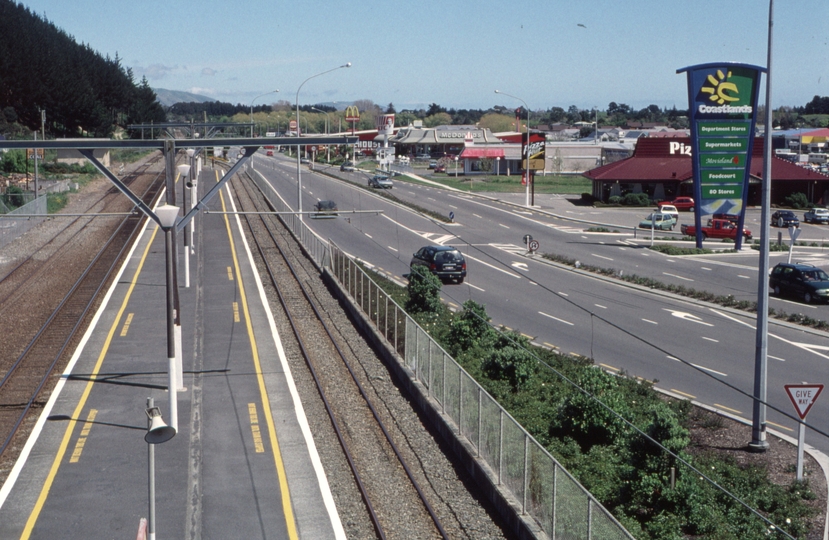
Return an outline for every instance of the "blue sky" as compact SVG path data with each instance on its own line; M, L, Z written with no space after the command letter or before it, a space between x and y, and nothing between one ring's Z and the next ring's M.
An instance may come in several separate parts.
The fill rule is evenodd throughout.
M299 93L300 104L370 100L384 107L392 102L397 110L436 103L447 108L488 108L494 105L519 106L520 102L494 93L495 88L521 98L534 111L556 106L605 109L611 100L638 109L650 105L687 107L685 75L675 74L678 68L719 60L767 65L769 0L421 0L405 2L370 0L340 2L313 0L248 0L244 2L209 0L18 0L22 4L105 56L119 55L124 66L132 68L137 80L146 75L152 87L193 92L223 101L247 104L262 93L279 89L279 95L256 98L257 105L282 99L295 103L298 88L309 77L351 61L350 69L339 69L306 82ZM772 105L804 105L816 95L829 96L829 1L775 0Z

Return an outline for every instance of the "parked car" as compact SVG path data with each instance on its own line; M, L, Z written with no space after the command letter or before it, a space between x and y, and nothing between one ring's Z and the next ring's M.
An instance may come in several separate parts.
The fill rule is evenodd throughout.
M670 214L664 213L651 213L639 223L639 228L662 230L672 230L676 224L676 222Z
M829 275L823 270L812 265L793 263L779 263L772 269L769 279L769 289L776 296L786 295L802 299L806 304L818 301L825 302L829 297Z
M443 173L447 172L445 166L441 164L437 164L434 168L434 172L439 173L437 172Z
M314 204L314 213L311 214L311 218L317 219L334 218L338 217L338 209L334 200L320 200Z
M773 213L771 217L771 225L779 227L788 227L790 226L799 227L800 222L794 212L789 210L778 210Z
M310 162L309 158L306 158L304 157L300 159L300 163L303 164L310 164Z
M424 268L436 275L444 282L452 280L462 284L467 274L467 267L465 259L459 250L451 246L432 245L423 247L413 254L410 264L410 271L414 272L419 268Z
M429 163L428 168L430 169L434 169L437 165L437 160L430 160Z
M393 186L393 181L387 176L383 174L376 174L372 177L368 179L368 187L378 188L391 189Z
M829 209L823 208L813 208L808 211L804 213L803 221L807 223L818 223L825 224L829 223Z
M266 156L272 156L274 155L273 150L267 150L266 152Z
M689 211L693 212L695 208L695 203L693 197L678 197L671 201L662 201L656 204L659 206L667 205L671 205L675 207L679 210Z
M351 161L346 161L341 164L340 169L341 172L351 172L355 171L355 166L353 162Z
M661 214L666 214L670 215L673 219L675 223L679 221L679 215L678 210L675 206L671 205L664 204L658 208L657 211L663 213Z
M739 230L737 226L729 220L721 219L709 219L706 226L701 227L701 233L704 240L709 238L716 239L730 239L736 242ZM696 236L696 226L692 224L684 224L680 226L682 234L689 236ZM753 234L747 228L743 228L743 235L745 239L751 240Z

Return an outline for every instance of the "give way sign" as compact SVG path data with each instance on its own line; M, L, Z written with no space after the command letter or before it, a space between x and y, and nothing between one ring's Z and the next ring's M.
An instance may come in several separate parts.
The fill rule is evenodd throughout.
M823 384L816 384L812 385L785 385L785 388L801 420L804 420L810 409L824 388Z

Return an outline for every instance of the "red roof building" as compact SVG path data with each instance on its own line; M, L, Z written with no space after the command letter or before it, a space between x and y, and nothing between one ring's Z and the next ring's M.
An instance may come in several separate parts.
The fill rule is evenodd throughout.
M590 170L582 175L593 181L593 196L604 202L614 195L622 196L628 193L647 193L650 198L656 201L673 199L677 196L694 196L691 154L692 150L690 138L639 138L632 157ZM771 203L778 204L793 193L804 193L810 202L817 204L829 204L829 176L798 165L787 160L772 156L771 174L772 178ZM747 205L760 205L764 138L755 138L750 167L750 180Z

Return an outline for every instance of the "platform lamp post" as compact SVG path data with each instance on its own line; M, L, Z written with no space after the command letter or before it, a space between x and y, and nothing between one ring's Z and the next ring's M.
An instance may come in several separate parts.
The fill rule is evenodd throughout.
M156 213L165 236L166 288L166 318L167 340L168 374L168 384L170 425L177 433L178 429L177 400L177 391L179 387L177 380L177 374L179 370L177 366L175 331L175 305L174 292L175 284L173 264L174 253L173 248L173 230L178 219L179 207L172 205L166 204L156 208Z
M310 80L320 76L342 68L348 68L352 65L349 61L348 63L311 76L304 80L297 89L295 101L297 122L297 127L299 130L300 122L298 99L301 88ZM301 160L300 155L301 145L297 143L297 154L296 158L297 162L297 172L298 200L297 209L300 221L303 221L301 191Z
M530 112L529 108L524 100L516 96L495 89L495 93L504 95L521 101L524 105L527 111L527 124L526 128L527 132L527 141L526 148L527 152L526 161L526 206L530 208L530 184L531 178L530 169L529 154L530 132Z
M272 91L261 94L253 98L251 102L250 109L250 121L252 126L251 127L251 135L253 138L253 104L255 100L266 95L273 94L273 93L277 93L280 91L277 89Z
M163 443L173 438L176 434L176 430L165 423L162 418L160 409L154 405L154 398L148 398L146 412L148 419L148 430L144 438L148 445L148 533L147 540L155 540L155 458L154 453L155 445Z
M329 129L330 123L329 125L330 116L328 112L312 107L311 109L316 111L321 112L326 115L326 123L325 134L329 136ZM326 159L327 163L330 163L330 145L326 145L326 155L327 153Z

